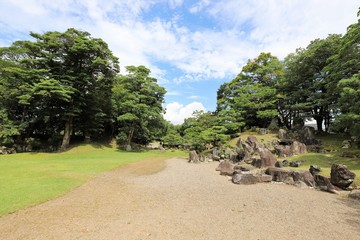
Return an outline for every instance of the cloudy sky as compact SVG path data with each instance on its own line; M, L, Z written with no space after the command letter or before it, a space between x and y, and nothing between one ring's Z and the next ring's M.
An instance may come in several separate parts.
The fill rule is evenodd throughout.
M29 39L29 32L64 31L71 27L90 32L93 37L101 38L109 44L110 48L119 59L122 69L128 65L143 65L151 69L152 75L158 79L159 83L167 89L166 102L166 118L174 123L181 123L183 119L190 116L194 110L216 110L216 91L223 82L228 82L236 76L248 59L256 58L262 51L269 52L281 59L299 47L306 47L312 39L323 38L332 33L345 33L347 26L357 21L356 14L360 5L358 0L203 0L192 0L0 0L0 46L9 46L13 41Z

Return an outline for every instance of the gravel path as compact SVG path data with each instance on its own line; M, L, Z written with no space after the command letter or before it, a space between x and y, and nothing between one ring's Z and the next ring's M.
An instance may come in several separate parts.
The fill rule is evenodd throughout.
M54 200L0 218L0 239L112 239L154 239L158 240L169 239L297 239L360 239L360 203L332 194L280 184L235 185L230 182L227 177L221 176L215 170L217 163L199 164L189 164L183 159L171 159L166 161L166 168L158 173L148 174L162 169L162 164L157 160L136 163L105 173L67 194Z

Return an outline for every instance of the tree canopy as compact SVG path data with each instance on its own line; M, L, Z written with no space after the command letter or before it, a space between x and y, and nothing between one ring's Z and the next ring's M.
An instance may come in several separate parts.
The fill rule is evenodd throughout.
M247 128L277 126L292 129L310 119L316 120L318 131L333 131L342 132L360 138L360 17L357 22L349 26L345 35L330 34L324 39L314 39L306 48L299 48L281 61L270 53L260 53L258 57L249 60L235 78L221 84L217 92L217 109L213 112L197 111L180 126L175 126L165 121L163 115L165 110L163 106L166 90L157 83L157 79L151 76L151 70L143 66L127 66L124 73L120 74L119 61L102 39L91 37L90 33L71 28L63 32L50 31L42 34L30 33L34 41L15 41L11 46L0 48L0 145L18 146L25 151L29 144L39 141L56 149L64 150L68 148L71 139L85 139L116 138L119 144L126 145L133 143L146 144L154 140L163 141L165 145L172 146L188 144L197 149L204 149L206 144L217 146L225 145L230 137Z

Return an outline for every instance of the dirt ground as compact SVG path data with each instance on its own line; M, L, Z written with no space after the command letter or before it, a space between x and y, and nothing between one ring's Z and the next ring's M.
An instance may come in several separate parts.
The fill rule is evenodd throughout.
M236 185L231 183L227 177L221 176L215 170L217 163L197 164L188 164L185 159L174 159L164 160L155 159L139 162L105 173L63 196L45 203L4 216L0 218L0 239L98 239L124 239L128 240L153 239L159 240L166 239L218 239L356 239L360 239L360 203L341 196L309 189L301 189L283 184L266 183L254 185Z

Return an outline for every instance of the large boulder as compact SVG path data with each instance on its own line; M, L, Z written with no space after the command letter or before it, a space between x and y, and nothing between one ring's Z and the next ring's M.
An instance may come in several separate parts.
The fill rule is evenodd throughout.
M325 191L332 193L337 193L336 189L335 189L334 185L332 185L329 179L323 176L319 175L315 175L314 178L315 182L315 186L320 189L320 190Z
M331 176L330 180L332 184L341 188L344 189L348 188L353 182L356 176L356 174L348 169L346 165L338 164L333 163L331 167Z
M298 167L302 164L298 161L291 161L293 162L289 162L289 166L292 167Z
M301 182L305 183L307 186L311 187L315 187L315 181L313 175L308 171L294 171L292 174L294 182L296 183Z
M303 143L307 145L313 145L318 143L318 142L315 138L315 136L314 131L315 131L313 127L312 127L307 126L303 127L299 134L300 140Z
M223 175L229 175L229 176L233 175L234 171L234 165L228 160L224 160L223 162L222 160L216 169L216 171L220 171L220 174Z
M296 155L302 154L307 152L307 148L306 145L300 142L296 141L290 141L292 142L286 141L280 141L280 144L279 144L275 146L275 150L276 154L280 157L290 157Z
M267 129L265 128L261 128L258 130L258 134L260 135L264 135L267 134Z
M267 174L271 176L273 181L279 182L283 182L289 184L294 184L293 175L292 175L294 171L291 170L278 168L274 167L269 167L265 172L265 174Z
M216 158L219 158L220 160L220 155L219 157L220 153L220 152L216 146L215 148L213 148L212 156Z
M200 159L198 155L195 150L191 151L189 153L189 158L188 162L193 163L200 163Z
M351 140L344 140L342 143L342 148L351 148Z
M285 157L289 157L292 156L292 152L291 151L290 146L284 145L276 145L275 147L275 151L277 155L281 158Z
M292 155L296 155L303 154L307 152L307 149L305 144L297 141L295 141L291 144L290 148Z
M288 138L287 133L287 131L283 129L279 129L278 134L278 138L281 139L287 139Z
M245 184L243 185L255 184L261 182L271 182L272 179L271 176L264 174L258 174L237 172L233 175L232 180L232 182L236 184Z
M313 176L319 174L321 170L321 168L319 166L315 165L310 165L309 171Z
M251 135L249 137L248 135L247 141L252 148L254 149L256 146L258 142L257 138L255 136Z
M277 160L275 156L267 149L266 148L258 147L257 150L259 152L261 161L261 168L264 167L274 167Z
M352 190L349 194L348 196L353 199L359 200L360 202L360 189L354 189L356 190Z
M238 160L238 154L233 151L229 148L226 148L225 150L225 154L228 155L229 159L233 162L237 162Z

